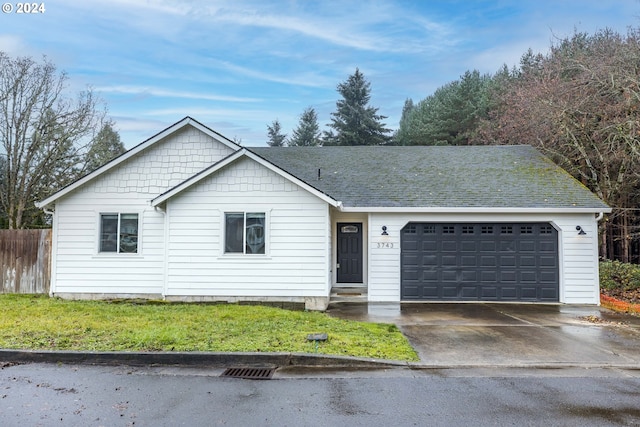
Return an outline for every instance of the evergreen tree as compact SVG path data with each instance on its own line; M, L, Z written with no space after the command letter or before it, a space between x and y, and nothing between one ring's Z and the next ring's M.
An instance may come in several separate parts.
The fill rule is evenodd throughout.
M414 106L405 104L405 108L396 137L398 143L402 145L468 145L477 128L480 121L488 116L489 108L491 104L489 94L493 79L487 75L482 75L476 70L468 71L458 80L449 83L439 88L431 95L424 99Z
M113 123L109 121L103 125L101 129L93 140L89 150L86 156L86 171L92 171L96 169L126 151L124 146L117 131L113 130Z
M298 127L293 131L288 143L289 146L316 146L320 145L320 131L316 112L313 108L309 107L302 113Z
M405 100L399 125L399 129L395 133L393 139L394 145L409 145L409 134L408 136L410 121L411 123L411 116L415 110L415 106L412 99L409 98Z
M332 131L325 132L324 139L324 145L383 145L390 142L390 129L385 128L385 124L380 122L387 117L378 114L378 108L369 106L371 86L357 67L355 73L337 86L337 90L344 98L336 102L336 112L331 113L332 121L329 125L336 133Z
M285 145L286 138L286 134L281 133L281 125L278 119L275 119L271 125L267 125L268 133L268 139L267 144L272 147L281 147Z

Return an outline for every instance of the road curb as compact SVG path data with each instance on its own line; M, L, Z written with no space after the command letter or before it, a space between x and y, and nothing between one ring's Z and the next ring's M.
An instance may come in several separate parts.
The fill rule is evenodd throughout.
M408 362L340 356L298 353L223 353L201 352L107 352L53 351L13 350L0 350L0 362L9 363L54 363L100 365L159 366L212 367L244 366L249 367L308 367L363 368L403 367L408 366Z
M390 369L401 368L413 370L451 370L496 369L536 369L549 370L572 369L607 369L640 370L640 364L632 363L616 363L544 362L489 364L476 364L470 363L448 364L396 361L390 360L301 353L249 353L178 352L97 352L62 351L7 350L0 350L0 365L14 363L22 364L28 363L68 364L114 366L160 366L214 368L243 367L313 368L354 370L361 369Z

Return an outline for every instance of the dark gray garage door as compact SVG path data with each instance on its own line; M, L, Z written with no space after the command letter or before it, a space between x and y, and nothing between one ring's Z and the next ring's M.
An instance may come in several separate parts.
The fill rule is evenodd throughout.
M410 223L402 229L401 246L401 300L502 301L527 301L554 302L559 300L558 240L557 230L547 223Z

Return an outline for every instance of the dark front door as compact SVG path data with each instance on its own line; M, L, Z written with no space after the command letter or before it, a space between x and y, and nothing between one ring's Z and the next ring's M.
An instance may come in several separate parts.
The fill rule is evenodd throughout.
M363 268L362 223L337 223L337 283L363 283Z

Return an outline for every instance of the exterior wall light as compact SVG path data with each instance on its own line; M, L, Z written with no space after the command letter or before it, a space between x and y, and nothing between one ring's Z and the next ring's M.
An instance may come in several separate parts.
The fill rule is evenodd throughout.
M585 235L587 234L582 228L579 224L577 227L576 225L576 230L578 231L578 235Z
M383 225L382 228L382 234L380 235L385 236L389 235L388 234L387 229L387 227Z

